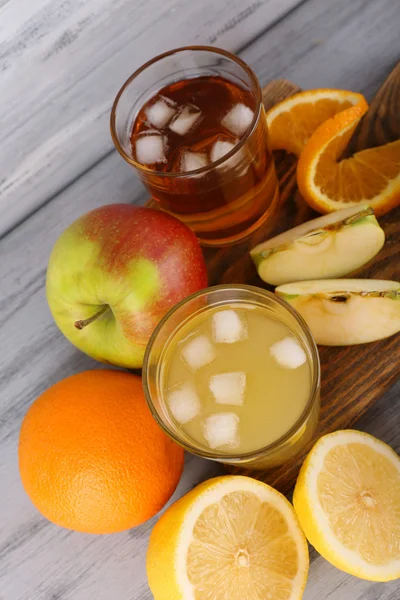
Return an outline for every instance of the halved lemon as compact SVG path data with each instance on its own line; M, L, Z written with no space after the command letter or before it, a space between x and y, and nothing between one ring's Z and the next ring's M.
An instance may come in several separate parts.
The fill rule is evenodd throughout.
M400 577L400 458L389 446L368 434L353 430L342 430L322 437L317 442L307 457L301 469L295 488L293 500L295 509L308 540L324 558L343 571L367 580L378 581L389 581Z
M152 531L147 556L147 570L149 585L156 600L262 600L269 598L276 600L298 600L302 598L307 578L309 559L306 541L291 504L276 490L265 484L247 477L237 476L225 476L209 480L199 485L170 507L162 516Z
M367 109L367 105L357 105L340 112L320 125L309 139L301 153L297 167L297 182L301 194L311 207L321 213L325 213L352 206L370 205L377 216L384 214L394 207L400 204L400 140L358 152L350 158L340 160L340 158L362 116Z
M344 90L330 89L316 89L298 93L277 104L266 113L271 149L283 149L299 156L304 146L317 128L324 122L341 111L354 106L367 107L366 100L362 94Z

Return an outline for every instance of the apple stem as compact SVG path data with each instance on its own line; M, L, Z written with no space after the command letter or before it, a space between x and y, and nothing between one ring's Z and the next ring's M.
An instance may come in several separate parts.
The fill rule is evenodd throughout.
M74 325L78 330L82 330L85 327L104 315L104 314L110 310L110 306L108 304L104 305L103 305L101 309L91 317L86 319L75 321Z

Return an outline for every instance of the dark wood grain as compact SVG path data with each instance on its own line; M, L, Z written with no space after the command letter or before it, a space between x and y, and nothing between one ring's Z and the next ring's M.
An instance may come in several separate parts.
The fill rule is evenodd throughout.
M362 118L356 128L345 151L341 158L349 157L356 152L365 149L379 146L387 143L396 141L400 139L400 60L396 66L387 78L373 99L367 112Z
M398 371L398 358L400 354L400 334L387 339L369 344L345 347L319 347L322 377L320 422L314 440L321 435L340 429L351 427L384 393L395 381ZM209 285L220 283L245 283L272 289L259 278L248 251L261 241L317 215L303 200L297 189L295 173L296 162L294 157L278 151L274 157L280 184L280 201L274 216L248 238L236 245L218 249L204 248L209 274ZM399 228L400 208L379 219L387 237L384 247L375 259L358 271L354 276L387 279L396 279L400 278L399 252L400 232ZM300 455L282 467L262 471L234 468L229 468L231 472L247 474L265 481L286 494L292 488L305 455L310 449L312 442ZM267 109L279 101L299 91L298 87L285 80L278 80L270 83L263 91L263 98Z

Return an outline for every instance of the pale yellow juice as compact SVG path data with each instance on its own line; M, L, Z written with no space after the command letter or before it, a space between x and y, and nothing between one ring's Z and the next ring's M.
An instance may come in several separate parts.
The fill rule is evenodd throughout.
M201 447L236 455L256 451L279 439L293 427L301 416L310 397L312 381L309 353L299 337L283 322L274 318L272 312L260 307L235 303L232 307L228 305L210 309L196 315L179 329L165 349L161 374L161 383L166 404L175 423L192 440Z

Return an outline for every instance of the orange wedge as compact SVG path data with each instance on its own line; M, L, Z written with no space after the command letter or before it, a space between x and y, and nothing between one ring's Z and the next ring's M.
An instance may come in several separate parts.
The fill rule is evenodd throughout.
M365 103L356 105L337 114L320 125L312 135L301 153L297 168L297 182L301 194L311 207L321 213L326 213L347 207L370 204L377 216L384 214L400 203L400 140L358 152L350 158L339 160L362 116L368 108Z
M358 106L367 107L366 100L361 94L349 91L332 89L318 89L302 92L294 95L279 103L267 112L266 116L268 125L271 148L274 150L283 149L298 156L316 129L324 122L338 113L351 107Z

